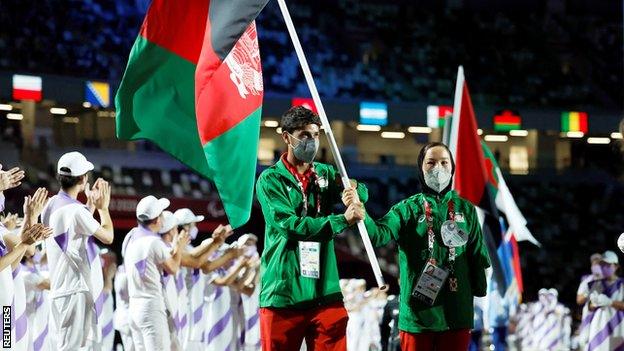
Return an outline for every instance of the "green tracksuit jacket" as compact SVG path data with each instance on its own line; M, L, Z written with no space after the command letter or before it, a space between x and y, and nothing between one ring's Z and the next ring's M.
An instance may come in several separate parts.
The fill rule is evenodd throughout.
M313 163L319 180L308 185L308 214L302 217L303 198L297 181L281 160L261 173L256 185L256 193L262 209L266 224L264 248L261 259L261 278L260 307L274 307L305 308L329 304L343 299L340 287L333 240L335 236L344 231L349 226L343 214L331 214L335 204L341 202L342 184L338 173L333 166L320 163ZM298 241L312 241L320 243L320 279L303 277L300 272ZM368 197L367 187L358 183L357 190L362 202L366 201ZM321 200L321 213L316 213L316 203ZM320 199L315 198L318 192Z
M485 268L490 267L489 258L475 208L472 204L458 196L456 192L450 191L442 196L438 196L420 193L398 203L382 218L376 222L367 216L365 221L373 246L383 246L393 239L399 244L400 286L401 293L399 319L399 329L411 333L431 331L435 332L453 329L471 329L473 325L473 296L486 296L486 287ZM425 218L424 201L425 197L431 206L435 241L433 257L441 267L447 267L448 259L448 248L443 244L440 234L440 227L448 218L448 202L453 201L455 206L456 222L469 236L467 244L456 249L455 276L458 281L458 292L451 292L448 286L448 278L432 307L413 298L411 294L421 273L429 257L428 250L427 222Z

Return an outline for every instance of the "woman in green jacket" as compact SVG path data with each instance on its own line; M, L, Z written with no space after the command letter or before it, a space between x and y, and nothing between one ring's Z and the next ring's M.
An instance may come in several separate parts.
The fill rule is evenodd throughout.
M418 158L419 176L424 191L399 202L380 220L374 221L367 216L365 222L374 246L384 246L391 240L398 242L400 271L400 302L399 323L402 351L424 350L467 350L473 325L473 297L486 295L485 269L489 266L489 260L475 208L470 202L460 197L452 189L452 179L455 168L452 156L448 148L442 143L430 143L421 150Z

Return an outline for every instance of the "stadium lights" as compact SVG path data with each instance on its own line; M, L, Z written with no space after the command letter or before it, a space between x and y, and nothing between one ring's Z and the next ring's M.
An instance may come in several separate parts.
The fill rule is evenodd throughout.
M377 125L366 125L358 124L356 128L359 131L366 131L377 132L381 130L381 126Z
M274 120L265 120L263 124L265 127L274 128L278 127L279 126L279 122Z
M93 105L89 102L85 101L86 102L83 102L82 106L85 108L91 108L92 106Z
M478 130L477 128L477 133L479 136L483 134L483 130L479 128Z
M506 135L486 135L484 138L485 141L490 142L507 142L508 140L508 136Z
M590 144L601 144L605 145L610 143L611 141L611 139L607 137L590 137L587 139L587 143Z
M511 136L525 137L528 136L529 132L526 130L511 130L509 133L510 137Z
M569 132L565 133L565 136L569 138L582 138L584 137L584 133L579 131L572 131L574 132Z
M23 119L23 115L18 113L9 113L6 115L7 119L12 120L21 120Z
M623 135L621 135L623 134L618 132L614 132L612 133L611 133L610 137L613 139L624 139Z
M11 111L13 108L13 106L9 104L0 104L0 111Z
M63 117L62 121L65 123L75 124L79 123L79 118L77 117Z
M422 127L412 126L408 128L408 132L411 133L412 133L428 134L432 132L432 128L428 127Z
M405 137L405 133L401 132L382 132L381 135L382 138L389 139L404 139Z
M50 111L51 114L60 115L66 115L67 113L67 109L63 108L51 108Z

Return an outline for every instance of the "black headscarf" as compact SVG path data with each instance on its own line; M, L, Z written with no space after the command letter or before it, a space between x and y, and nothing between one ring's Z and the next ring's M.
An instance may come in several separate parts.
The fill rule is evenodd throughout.
M424 193L435 195L443 195L450 191L452 187L453 181L452 181L455 171L455 164L452 153L451 153L449 148L445 144L438 142L431 142L424 146L420 151L418 158L418 176ZM434 147L438 147L439 146L444 147L448 152L450 156L450 160L452 168L451 171L451 181L448 186L439 193L429 187L426 183L424 178L424 174L422 170L425 156L428 150Z

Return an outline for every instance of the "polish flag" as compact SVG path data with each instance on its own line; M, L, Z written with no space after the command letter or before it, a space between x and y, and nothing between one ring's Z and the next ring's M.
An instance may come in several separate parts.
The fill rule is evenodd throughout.
M42 101L42 78L38 76L18 75L13 75L13 99L18 100L27 100Z

